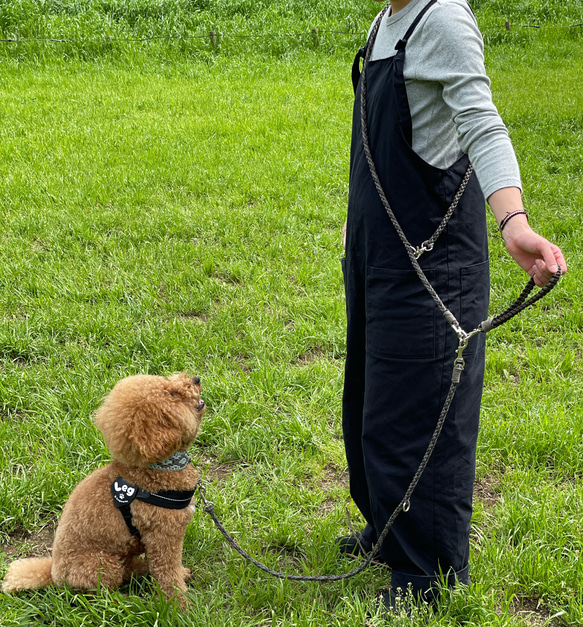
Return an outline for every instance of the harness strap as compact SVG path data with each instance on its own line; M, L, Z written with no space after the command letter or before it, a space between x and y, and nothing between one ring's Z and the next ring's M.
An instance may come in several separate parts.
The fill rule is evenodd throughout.
M137 486L128 482L119 476L111 485L111 490L115 507L119 509L131 534L140 538L140 532L133 524L132 520L131 503L136 499L149 504L167 509L179 510L188 507L196 489L181 491L175 491L171 490L152 493L143 490Z
M141 537L139 530L133 525L132 518L132 514L131 509L129 503L124 505L116 505L122 514L122 515L131 534L131 535L136 536L139 538Z

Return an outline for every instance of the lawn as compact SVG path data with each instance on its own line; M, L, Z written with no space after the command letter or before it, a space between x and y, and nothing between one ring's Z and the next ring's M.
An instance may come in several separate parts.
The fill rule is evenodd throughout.
M134 373L168 374L185 370L201 377L209 411L191 453L222 521L248 551L273 567L292 573L338 573L354 566L338 562L331 539L348 531L347 508L355 528L362 522L349 497L340 423L345 327L340 234L346 210L351 112L350 63L378 6L371 2L274 2L158 0L22 1L0 5L0 39L59 38L67 42L0 41L0 430L0 578L15 557L48 554L59 512L77 481L111 458L90 418L103 397L119 378ZM562 246L571 271L543 302L490 334L479 450L471 562L473 586L445 598L437 613L423 612L402 624L437 625L563 626L583 624L583 405L581 249L583 134L583 28L532 28L525 25L567 26L581 21L579 2L551 2L545 15L534 2L522 0L505 13L504 2L473 2L486 39L487 64L496 103L508 125L522 168L525 202L535 229ZM102 626L362 625L390 574L381 565L345 582L326 584L282 582L256 570L233 553L199 507L185 538L184 563L193 570L188 614L161 600L151 580L135 582L116 593L49 589L0 598L0 625ZM491 218L492 314L500 311L518 295L528 278L510 261ZM208 39L211 29L222 34L218 49Z

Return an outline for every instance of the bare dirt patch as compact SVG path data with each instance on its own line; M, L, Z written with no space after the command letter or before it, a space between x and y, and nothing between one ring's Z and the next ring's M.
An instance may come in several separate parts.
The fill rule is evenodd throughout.
M329 492L332 488L340 487L348 489L349 485L349 476L347 470L340 470L332 466L323 467L320 484L321 488L324 492Z
M497 490L498 482L491 476L487 475L475 483L474 490L474 499L479 500L483 504L486 509L490 509L497 505L501 498Z
M198 320L205 323L209 321L209 315L206 313L195 311L189 311L187 312L183 312L176 314L176 318L183 320Z
M53 541L57 522L56 520L49 523L41 529L32 533L21 530L16 532L10 536L10 541L5 545L0 548L9 558L42 557L50 556L50 551Z
M0 412L0 422L4 422L16 424L19 423L25 423L28 419L28 415L26 412L17 410L4 410Z
M349 486L349 478L347 470L340 470L331 466L325 466L320 477L319 487L325 495L339 487L348 490ZM321 515L325 515L334 510L338 503L337 497L330 496L329 498L325 498L318 508Z
M523 597L516 597L511 604L511 609L512 613L523 620L530 627L553 627L561 624L559 621L551 620L551 613L541 605L538 599Z
M324 349L319 347L311 349L304 353L298 356L294 363L294 365L301 367L306 366L324 357L326 353Z
M248 468L252 465L244 462L232 463L225 463L219 462L211 458L202 458L197 460L193 460L194 464L198 471L200 477L203 477L205 481L221 484L227 483L234 471Z

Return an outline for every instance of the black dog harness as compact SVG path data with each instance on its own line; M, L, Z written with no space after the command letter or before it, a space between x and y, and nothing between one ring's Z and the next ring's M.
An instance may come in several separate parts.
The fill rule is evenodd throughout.
M184 509L188 507L194 494L195 490L175 491L170 490L153 493L148 492L128 482L121 477L118 477L111 486L111 490L115 506L121 512L131 534L140 538L140 533L132 522L131 504L136 498L141 501L160 507L168 509Z

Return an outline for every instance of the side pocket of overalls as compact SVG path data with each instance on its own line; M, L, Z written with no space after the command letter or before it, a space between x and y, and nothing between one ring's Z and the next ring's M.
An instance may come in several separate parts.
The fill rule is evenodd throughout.
M460 291L461 297L460 312L460 324L467 333L473 330L488 316L489 294L490 290L489 260L460 269ZM472 338L463 354L470 355L485 348L485 334L479 334Z
M408 359L429 359L434 357L436 349L435 326L436 306L414 270L398 270L370 267L366 267L366 343L367 353L382 357ZM426 270L426 276L431 282L434 276L434 270Z

